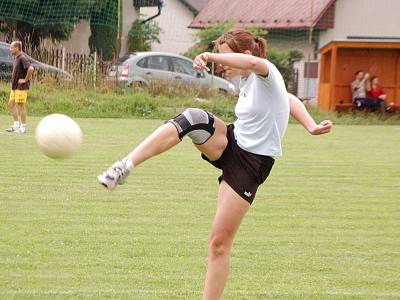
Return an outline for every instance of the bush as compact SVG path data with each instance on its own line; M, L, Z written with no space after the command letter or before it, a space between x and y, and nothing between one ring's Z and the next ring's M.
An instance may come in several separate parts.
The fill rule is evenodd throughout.
M268 60L272 62L278 69L281 73L284 79L286 86L289 91L293 91L294 79L294 75L293 64L297 61L301 60L304 55L300 50L294 49L287 52L282 52L275 48L268 48L267 51L267 56Z
M173 117L188 107L197 107L210 111L227 122L231 122L235 120L234 110L235 102L232 97L214 92L203 93L195 88L180 87L161 84L157 86L157 84L150 86L148 90L138 92L131 88L121 90L106 85L95 88L71 83L65 85L50 81L45 83L34 82L29 93L27 106L29 115L40 116L58 112L74 117L105 118L139 118L166 119ZM367 114L359 112L337 114L333 112L323 112L314 107L310 106L308 110L315 120L331 119L336 124L368 125L377 124L393 124L400 125L400 114L384 115L371 113ZM7 105L10 87L9 83L0 83L0 114L9 114Z
M214 107L219 110L221 116L231 116L233 112L234 103L230 97L221 94L215 93L202 94L202 90L190 89L185 87L173 86L166 84L152 84L147 90L138 92L134 88L116 89L115 85L111 87L107 85L98 87L95 90L93 87L71 83L62 84L55 81L47 81L45 82L34 82L31 86L28 98L28 107L29 115L40 116L58 112L66 114L72 117L115 118L143 118L166 119L174 116L181 111L183 107L200 107L212 111ZM0 83L0 114L9 114L7 106L10 86L9 83ZM207 99L200 98L207 95Z
M128 34L128 49L130 52L141 51L147 51L151 50L151 44L156 42L160 43L159 36L161 29L158 24L154 21L150 21L142 24L142 17L133 23L131 28Z
M199 39L199 42L192 47L186 52L183 55L192 59L193 59L199 54L206 51L211 52L213 49L213 42L223 34L228 31L232 28L234 24L232 21L228 23L220 23L209 27L198 32L196 35Z

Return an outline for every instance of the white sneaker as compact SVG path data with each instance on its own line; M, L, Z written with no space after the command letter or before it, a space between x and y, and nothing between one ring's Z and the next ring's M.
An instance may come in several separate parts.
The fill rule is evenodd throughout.
M18 133L22 133L22 134L26 133L26 127L24 127L20 126L18 130Z
M13 125L6 129L7 132L15 132L15 133L19 132L19 125L18 127L16 126L13 126Z
M111 190L115 189L118 184L123 184L127 176L129 175L130 171L127 169L125 161L118 160L120 161L115 162L112 166L100 175L97 178L98 182L108 189Z

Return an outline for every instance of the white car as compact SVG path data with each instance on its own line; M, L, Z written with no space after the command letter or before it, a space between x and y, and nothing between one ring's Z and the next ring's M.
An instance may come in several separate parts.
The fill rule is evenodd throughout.
M212 89L235 95L235 85L224 79L210 74L205 71L193 70L193 61L186 57L179 55L169 53L157 52L138 52L136 53L131 53L120 58L117 66L113 66L108 73L108 80L115 80L124 85L135 85L143 87L148 86L151 81L171 81L175 83L181 83L185 85L192 85Z

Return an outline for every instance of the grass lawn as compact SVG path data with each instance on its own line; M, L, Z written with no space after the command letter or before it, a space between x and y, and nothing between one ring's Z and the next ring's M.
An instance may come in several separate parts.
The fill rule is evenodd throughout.
M217 179L219 171L200 159L200 155L187 140L169 152L151 160L136 169L125 185L112 192L107 191L96 183L95 177L115 160L125 154L163 121L156 120L94 119L77 119L84 132L84 145L80 152L69 160L55 161L43 156L35 145L33 129L39 118L29 118L27 135L13 135L3 131L10 123L10 116L0 116L0 299L105 299L200 299L206 266L208 236L216 205ZM330 135L311 137L299 125L290 125L284 141L284 157L277 160L270 177L260 189L252 208L240 228L233 248L230 278L223 299L400 299L400 126L336 126Z

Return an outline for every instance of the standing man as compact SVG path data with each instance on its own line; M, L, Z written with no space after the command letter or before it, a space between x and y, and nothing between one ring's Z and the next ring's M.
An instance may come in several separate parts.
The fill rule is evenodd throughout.
M26 56L22 51L22 43L19 41L13 41L10 46L10 50L12 54L15 58L13 65L12 82L12 87L9 100L9 108L14 121L13 125L5 131L11 132L26 133L26 119L27 115L26 110L27 93L29 89L29 82L33 73L34 69L29 60Z

